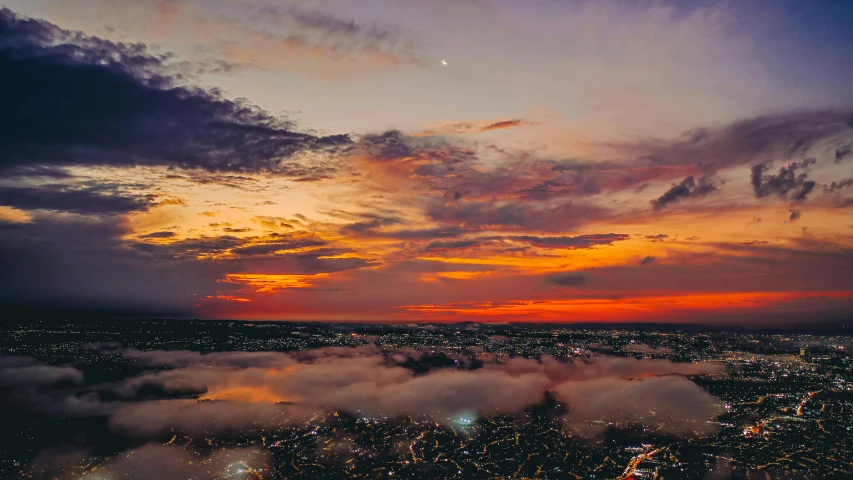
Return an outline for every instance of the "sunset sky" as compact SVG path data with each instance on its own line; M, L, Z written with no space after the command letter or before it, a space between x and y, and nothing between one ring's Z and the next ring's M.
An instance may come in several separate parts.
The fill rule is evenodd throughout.
M0 303L200 318L418 322L460 321L609 322L629 321L753 325L800 325L849 319L853 310L853 34L853 2L729 1L690 2L415 0L4 0L0 16Z

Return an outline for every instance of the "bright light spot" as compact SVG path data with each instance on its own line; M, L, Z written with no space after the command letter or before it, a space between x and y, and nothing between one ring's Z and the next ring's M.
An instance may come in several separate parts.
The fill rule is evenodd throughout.
M464 426L469 426L473 424L476 420L476 413L469 411L462 411L457 413L453 419L453 422L459 425Z

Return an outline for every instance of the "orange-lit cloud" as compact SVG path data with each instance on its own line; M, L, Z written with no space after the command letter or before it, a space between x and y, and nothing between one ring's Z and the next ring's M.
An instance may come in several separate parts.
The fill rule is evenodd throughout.
M442 279L459 280L470 280L485 275L489 275L495 273L492 271L466 271L450 271L430 273L421 275L420 280L423 282L436 282Z
M313 280L329 277L327 273L317 273L319 274L307 275L271 274L227 274L223 282L244 284L248 286L256 293L272 293L286 289L293 289L310 288L314 286Z
M481 133L517 127L537 125L539 123L522 119L514 118L512 119L487 121L483 122L461 122L447 123L431 127L411 135L415 136L455 135Z
M221 300L233 302L248 303L253 301L248 298L234 296L226 295L211 295L204 298L207 300Z
M30 221L32 217L28 214L25 211L5 206L0 206L0 221L12 222L16 223L21 222L26 222Z
M287 401L287 398L270 391L269 387L243 386L236 387L228 387L209 390L206 394L200 397L200 400L211 400L241 402L256 403L274 403Z

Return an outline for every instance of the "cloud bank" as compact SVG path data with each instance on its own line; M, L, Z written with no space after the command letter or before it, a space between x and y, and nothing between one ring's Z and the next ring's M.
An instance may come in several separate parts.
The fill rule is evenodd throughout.
M453 425L460 412L474 412L480 416L518 413L541 400L546 390L557 394L557 399L570 405L566 421L573 424L642 425L672 435L704 435L715 431L714 419L720 411L718 401L684 376L722 373L722 366L703 363L681 364L663 360L605 357L594 357L586 362L561 362L547 356L540 359L511 358L500 361L487 357L481 369L436 369L417 375L399 363L410 354L389 356L370 348L308 351L293 355L273 352L244 352L201 354L197 352L129 351L125 354L144 365L174 368L166 371L148 373L123 381L113 389L126 398L134 398L143 387L154 385L163 392L197 392L200 398L212 401L197 403L191 400L166 400L127 405L117 410L110 419L113 428L138 438L155 438L172 427L188 432L211 431L228 432L251 428L272 428L325 412L348 412L375 418L428 417L446 425ZM613 395L627 388L633 395Z

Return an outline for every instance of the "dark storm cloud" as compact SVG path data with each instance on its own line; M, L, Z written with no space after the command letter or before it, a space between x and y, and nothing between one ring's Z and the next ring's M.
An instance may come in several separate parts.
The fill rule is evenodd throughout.
M650 202L655 210L661 210L669 204L688 197L699 197L707 195L718 189L704 177L701 176L697 184L693 176L689 176L677 184L673 184L670 189L658 198Z
M508 240L526 243L532 246L543 248L554 248L577 249L591 248L598 245L609 245L618 241L628 240L630 236L626 234L619 234L610 233L606 234L598 234L574 236L553 236L549 237L533 236L509 236L501 238Z
M5 169L2 175L7 179L34 178L42 177L56 179L69 179L73 177L66 169L56 167L41 165L27 165Z
M171 56L152 54L144 45L116 43L61 29L47 22L19 17L6 8L0 14L0 102L0 169L36 166L95 165L129 166L134 165L156 165L221 172L266 172L299 178L317 178L332 175L333 167L319 163L298 163L292 159L302 153L332 152L351 141L344 135L323 137L293 131L290 123L244 102L225 99L215 90L178 86L185 78L170 65Z
M836 148L834 158L835 163L841 163L846 157L850 155L853 149L853 145L847 144Z
M167 175L166 178L181 179L187 179L194 183L202 185L213 184L220 185L242 190L251 190L258 191L258 185L259 179L242 175L215 174L204 171L192 171L187 176L173 175Z
M144 253L159 254L164 257L181 258L192 258L202 255L212 255L224 253L232 248L236 248L250 241L246 239L242 239L232 236L223 236L211 237L203 236L171 242L167 244L135 243L128 245L132 248Z
M208 279L211 284L228 273L307 274L335 272L378 265L376 261L355 257L332 258L338 255L354 253L351 249L331 247L321 248L328 242L310 235L297 235L273 234L261 237L237 237L229 236L192 238L166 244L134 243L129 246L139 252L139 257L162 264L168 264L177 259L175 268L183 268L189 274L197 269L204 269L210 277ZM296 253L291 252L276 254L280 250L295 250L301 248L310 248L310 250ZM208 257L203 261L197 261L198 257Z
M171 238L175 236L175 233L170 231L157 231L159 232L154 232L147 234L138 236L141 239L148 239L167 238Z
M413 149L406 143L412 138L399 131L390 131L380 134L370 134L362 136L359 140L356 145L357 150L375 160L396 160L405 158L411 156Z
M853 178L842 180L838 182L833 182L829 185L824 185L824 193L833 193L841 189L853 186Z
M787 199L789 192L791 200L798 201L805 200L817 184L807 179L808 172L796 173L801 168L805 168L817 162L813 159L806 159L801 164L794 162L785 167L781 167L777 175L768 175L764 173L770 169L769 165L762 163L752 167L750 180L756 197L759 198L774 194Z
M617 145L627 152L643 151L639 159L652 165L696 165L700 171L707 173L730 167L773 158L787 159L802 154L812 147L816 147L824 142L830 143L847 142L853 131L853 112L846 110L812 110L760 116L732 123L720 128L708 128L689 131L676 141L651 141Z
M396 239L401 240L420 240L439 239L455 237L465 233L464 229L457 226L419 229L420 228L409 228L389 230L385 228L405 224L404 220L394 212L368 213L352 213L336 210L325 211L324 214L349 221L358 220L340 227L342 233L368 237Z
M328 258L336 255L353 254L352 250L336 248L321 249L303 253L295 253L283 255L275 255L255 256L244 259L239 259L232 261L223 261L221 266L229 269L229 273L255 273L260 271L271 274L299 274L308 275L322 273L337 272L381 265L380 261L356 257Z
M655 262L656 258L652 256L647 256L641 260L640 265L644 265L649 264Z
M431 163L420 165L414 170L421 175L425 176L454 169L454 165L475 162L477 157L472 149L450 143L443 138L421 137L415 137L396 130L392 130L379 134L367 134L360 137L353 148L353 152L367 157L372 160L379 161L394 161L408 159L429 159Z
M238 255L265 255L273 253L280 250L285 250L326 245L328 243L317 237L311 236L284 235L286 236L278 236L280 241L269 243L256 244L238 247L233 249L232 253Z
M797 220L801 217L801 212L799 209L795 209L791 211L789 219L790 222L793 222Z
M479 240L459 240L457 241L447 241L449 242L437 241L431 242L424 247L425 250L442 250L463 249L471 247L480 245L482 242Z
M646 235L644 238L648 239L649 241L657 243L662 242L666 239L670 237L669 236L665 234L658 234L656 235Z
M376 215L374 214L361 214L356 216L365 219L360 221L349 224L341 228L341 231L359 234L367 234L381 227L395 225L401 223L400 219L396 217Z
M483 229L488 228L520 228L545 231L561 231L582 224L591 219L601 218L607 210L589 205L576 205L570 202L552 206L542 206L519 202L464 201L449 204L445 202L433 202L427 206L425 213L432 220L443 223L457 225L464 223L467 228Z
M398 230L386 232L382 234L373 232L376 235L403 240L422 240L438 238L445 238L456 237L464 233L464 229L457 227L446 227L442 228L417 229L403 230Z
M147 210L153 201L154 195L132 195L122 194L113 190L106 186L86 188L72 188L67 185L54 184L35 187L0 187L0 204L24 210L33 210L37 209L63 211L85 215L100 215L119 214Z
M587 284L587 277L586 273L580 272L569 272L552 276L548 278L548 282L561 286L579 286Z
M523 226L530 222L529 215L530 211L527 207L517 204L510 204L496 205L484 202L468 202L449 205L443 202L434 204L427 209L426 214L433 220L456 224L463 223L475 227L494 225L505 227L512 226Z
M189 264L193 264L192 260L202 257L225 256L215 259L208 259L203 263L215 268L220 272L250 271L253 267L269 273L309 274L357 268L372 263L359 258L319 258L351 253L352 250L333 247L326 241L311 234L285 234L273 233L264 236L238 237L225 235L214 237L205 236L185 239L167 243L153 243L137 242L126 245L144 257L156 261L185 260ZM278 251L310 248L310 250L297 253L273 254Z

